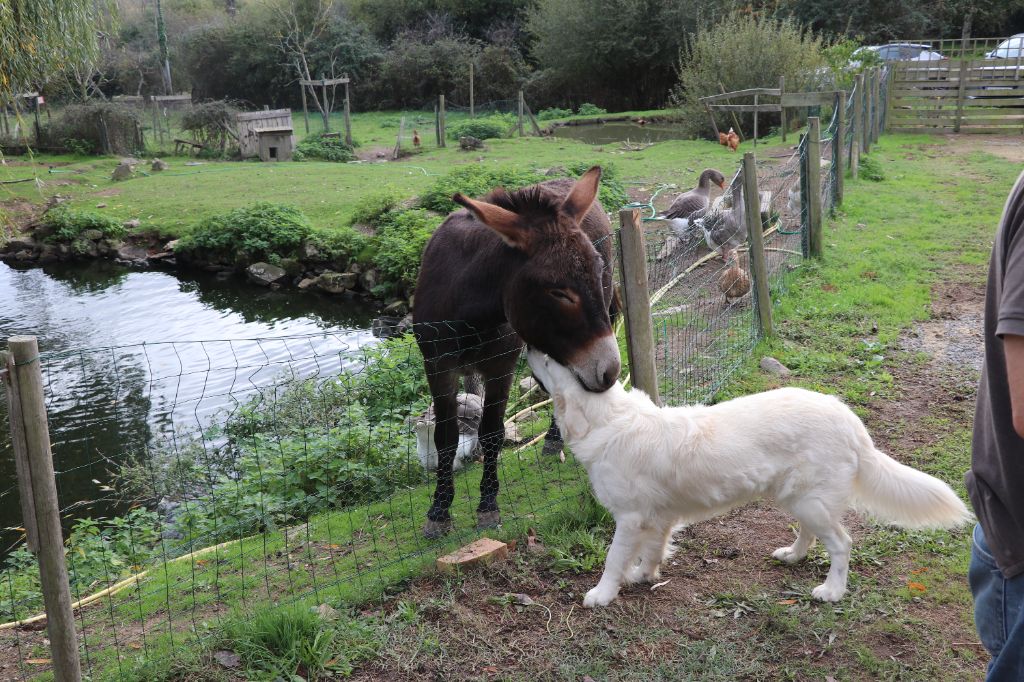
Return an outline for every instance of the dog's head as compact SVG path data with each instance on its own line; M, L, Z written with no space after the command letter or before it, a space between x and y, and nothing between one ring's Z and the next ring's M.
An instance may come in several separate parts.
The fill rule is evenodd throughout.
M527 354L528 363L534 376L543 388L551 397L560 429L570 442L585 436L590 429L589 423L582 409L582 402L600 394L587 395L586 391L582 388L571 370L535 348L530 348Z

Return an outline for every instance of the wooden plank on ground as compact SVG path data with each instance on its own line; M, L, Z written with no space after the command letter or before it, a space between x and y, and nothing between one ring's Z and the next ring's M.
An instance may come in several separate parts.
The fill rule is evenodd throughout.
M508 555L508 544L488 538L481 538L447 555L438 558L435 565L439 571L450 573L476 565L488 563L500 559L505 559Z

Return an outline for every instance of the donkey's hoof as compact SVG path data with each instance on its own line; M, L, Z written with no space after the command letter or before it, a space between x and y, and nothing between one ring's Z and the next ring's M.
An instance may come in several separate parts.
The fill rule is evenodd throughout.
M423 536L428 539L434 539L442 537L448 534L452 529L452 523L450 519L442 521L435 521L427 519L423 529Z
M542 450L542 456L547 457L557 457L562 451L564 447L564 441L561 439L557 439L545 438Z
M494 528L499 526L501 522L500 512L499 510L487 511L489 512L477 511L477 517L478 521L477 528Z

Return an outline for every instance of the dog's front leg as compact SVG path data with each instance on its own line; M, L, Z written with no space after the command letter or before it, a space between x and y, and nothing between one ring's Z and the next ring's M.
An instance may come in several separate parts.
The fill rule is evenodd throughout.
M611 546L608 551L604 572L597 586L589 591L583 601L584 607L590 608L607 605L615 599L629 567L636 559L638 543L642 536L640 519L633 517L616 518L616 527Z

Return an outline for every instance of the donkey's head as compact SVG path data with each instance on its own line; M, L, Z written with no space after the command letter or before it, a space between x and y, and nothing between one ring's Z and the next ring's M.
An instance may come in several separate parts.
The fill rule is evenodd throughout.
M584 387L592 391L604 391L614 384L620 371L620 358L609 315L609 306L612 295L610 269L580 225L596 199L601 172L600 167L593 167L574 184L566 196L540 186L534 186L508 194L502 190L493 191L483 202L457 194L452 199L470 210L478 220L498 234L507 246L517 250L523 256L503 291L506 319L529 346L539 349L570 369Z

